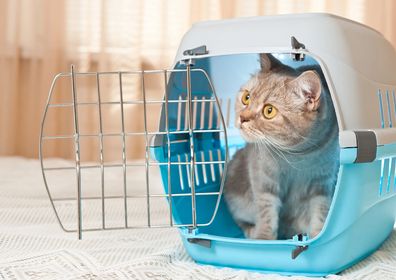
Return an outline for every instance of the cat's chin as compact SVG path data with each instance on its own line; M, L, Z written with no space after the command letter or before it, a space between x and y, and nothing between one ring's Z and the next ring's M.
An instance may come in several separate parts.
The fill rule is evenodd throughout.
M243 130L242 128L240 131L240 133L241 135L244 140L249 143L255 143L259 142L256 136L251 135Z

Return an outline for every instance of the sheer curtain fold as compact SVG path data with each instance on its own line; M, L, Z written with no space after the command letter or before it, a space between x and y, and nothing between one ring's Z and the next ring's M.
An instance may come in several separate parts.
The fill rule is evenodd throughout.
M2 1L0 11L1 24L0 43L0 154L7 155L21 155L29 157L37 157L37 147L38 133L43 105L45 101L51 76L58 71L63 63L64 53L62 42L65 27L62 23L64 17L63 8L63 1L56 1L43 0L34 2L25 0L13 1ZM38 7L45 7L44 10Z
M174 54L183 35L195 21L245 16L252 16L299 12L331 12L367 24L378 30L396 47L396 18L393 14L396 10L396 2L391 0L372 1L368 0L304 0L300 1L272 0L204 0L200 1L192 0L120 0L116 1L106 0L89 1L69 0L0 0L0 155L18 155L35 158L38 154L38 142L41 118L51 81L56 73L69 70L69 64L74 63L79 71L119 70L166 68L172 65ZM53 114L48 126L51 130L59 132L72 131L68 112ZM73 152L68 144L47 144L46 156L73 157ZM142 129L142 113L140 108L128 107L124 110L130 121L126 125L134 129ZM97 112L93 110L81 111L83 125L94 131L98 125L93 119ZM125 93L127 97L133 97L134 92L139 92L140 82L135 78L125 83ZM98 144L92 140L83 144L87 159L94 159L97 154ZM119 95L116 81L103 81L103 91L107 91L112 98ZM143 139L129 148L128 152L131 157L140 157L144 143ZM114 159L110 155L119 153L119 143L113 139L106 146L110 159ZM161 93L161 84L154 79L146 84L151 91ZM93 80L79 83L84 91L94 90L95 84ZM120 116L119 109L109 109L107 113L110 119L118 120ZM70 84L62 83L57 90L67 95L70 91ZM157 115L152 115L149 120L150 124L155 125ZM111 129L117 127L116 121L105 124Z

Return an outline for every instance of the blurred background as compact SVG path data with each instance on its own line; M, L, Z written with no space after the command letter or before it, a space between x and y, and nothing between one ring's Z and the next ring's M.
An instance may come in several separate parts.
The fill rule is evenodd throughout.
M37 158L40 124L51 81L56 73L69 71L72 63L76 65L77 71L103 71L149 69L159 69L171 67L179 43L183 35L195 22L228 18L311 12L328 12L357 21L372 27L380 32L396 47L396 1L390 0L209 0L113 0L0 0L0 156L18 156ZM69 113L58 110L49 116L48 126L58 134L72 133L73 124ZM47 157L73 158L73 142L47 144L45 152ZM142 127L141 108L132 107L125 109L125 116L130 122L125 125L136 128ZM97 114L93 109L80 113L81 124L89 130L96 130L98 125L93 116ZM106 113L110 121L105 125L110 129L119 129L119 108L109 108ZM114 159L112 155L120 153L121 142L114 139L104 144L108 160ZM92 140L81 144L87 159L94 160L98 153L98 147ZM144 145L144 139L133 143L127 150L129 158L141 157ZM110 99L114 96L120 96L116 82L110 80L100 85ZM61 100L63 95L70 96L70 82L57 84L55 100ZM95 94L95 81L87 80L79 82L80 91ZM161 98L161 81L147 81L147 87L153 89L154 97ZM126 94L132 96L138 92L138 81L126 81ZM156 125L159 110L153 109L149 121L150 125Z

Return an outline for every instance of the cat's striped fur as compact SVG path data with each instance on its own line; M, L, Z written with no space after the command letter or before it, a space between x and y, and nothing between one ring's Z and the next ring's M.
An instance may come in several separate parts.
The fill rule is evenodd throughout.
M318 71L303 69L295 70L282 64L270 55L260 54L261 70L242 86L236 99L235 110L235 123L247 143L246 147L237 152L229 164L225 187L225 198L231 213L248 238L263 239L280 239L291 238L294 234L306 233L314 238L321 230L326 218L336 182L339 165L338 127L334 110L328 89L321 81ZM264 104L272 104L277 110L277 115L272 119L266 119L262 113ZM248 90L251 102L245 106L241 101L241 95Z

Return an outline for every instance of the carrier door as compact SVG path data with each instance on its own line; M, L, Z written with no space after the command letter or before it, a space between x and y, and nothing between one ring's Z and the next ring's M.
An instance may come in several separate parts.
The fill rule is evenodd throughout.
M156 227L184 227L190 230L210 225L213 221L220 203L228 154L225 120L220 109L220 103L208 74L204 70L188 65L180 65L178 69L168 70L102 72L77 72L72 65L70 72L59 74L53 79L43 117L40 141L40 158L44 182L57 219L63 230L67 232L77 232L80 239L83 231ZM56 180L60 173L70 176L67 182ZM51 159L55 156L69 159L65 160Z

